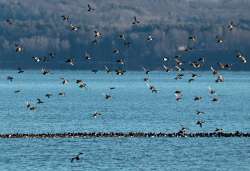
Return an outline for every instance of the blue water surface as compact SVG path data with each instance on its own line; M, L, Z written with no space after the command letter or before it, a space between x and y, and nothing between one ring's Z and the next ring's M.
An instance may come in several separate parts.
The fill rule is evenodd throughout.
M191 132L213 131L217 128L222 128L226 131L239 131L250 132L250 72L222 72L225 78L225 83L215 83L216 78L209 72L198 72L199 76L194 82L188 84L188 79L191 78L191 72L184 72L183 80L175 80L176 73L153 72L149 74L150 84L154 85L160 92L153 94L143 80L146 75L142 72L128 72L123 76L101 72L95 74L88 71L52 71L52 74L44 76L37 70L26 71L22 74L9 70L0 71L0 133L45 133L95 131L120 131L124 132L131 131L158 132L162 131L177 132L183 125ZM84 139L1 139L0 170L237 170L250 170L250 140L246 138L181 138L177 139L157 138L122 138L116 139L110 138ZM218 102L211 102L212 96L208 92L209 86L216 90L216 97L220 98ZM81 160L70 164L70 158L79 152L84 153ZM83 79L87 84L87 89L80 89L75 82L76 79ZM183 98L180 102L176 102L174 92L180 89L183 93ZM31 102L37 107L36 111L31 111L26 108L26 101ZM197 120L204 120L205 122L202 128L195 124ZM101 117L93 118L92 114L97 111L102 113ZM194 96L203 96L202 100L198 102L193 101ZM195 110L205 111L205 115L197 116ZM63 85L61 78L69 79L68 85ZM36 98L40 98L45 103L36 105ZM113 99L105 100L105 94L111 94ZM12 82L6 80L7 75L15 78ZM46 92L54 95L49 99L45 97ZM58 92L65 92L65 96L59 96ZM15 90L21 90L21 93L14 93ZM110 90L110 86L116 89Z

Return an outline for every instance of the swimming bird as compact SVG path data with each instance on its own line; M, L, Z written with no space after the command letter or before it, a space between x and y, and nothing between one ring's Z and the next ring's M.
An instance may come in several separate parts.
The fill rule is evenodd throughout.
M75 160L78 161L80 160L80 155L84 154L80 152L80 153L75 156L71 158L71 163L75 161Z

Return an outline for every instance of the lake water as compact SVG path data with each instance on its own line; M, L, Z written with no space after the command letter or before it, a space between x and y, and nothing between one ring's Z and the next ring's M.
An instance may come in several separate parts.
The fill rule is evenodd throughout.
M43 76L38 70L26 71L22 74L9 70L0 71L0 100L0 133L43 133L95 131L118 131L125 132L129 131L158 132L162 131L177 132L182 125L192 132L213 131L217 128L222 128L226 131L239 131L250 132L250 72L222 72L225 78L225 83L215 83L215 77L209 72L197 72L201 76L191 83L187 81L191 76L190 72L185 72L182 80L174 80L175 73L153 72L149 74L151 84L155 86L160 92L152 93L142 79L146 76L143 72L128 72L123 76L101 72L96 74L85 71L54 71L49 75ZM250 138L126 138L89 138L87 139L0 139L1 152L0 157L0 170L237 170L250 170ZM218 102L211 102L212 97L208 92L209 85L216 90L216 96L220 98ZM87 84L87 89L81 89L75 84L75 79L83 79ZM176 102L174 92L180 89L183 93L183 98L180 102ZM79 152L83 152L82 159L73 163L69 159ZM26 101L30 101L37 107L36 111L31 111L26 108ZM205 122L202 128L195 124L197 120L204 120ZM97 111L102 112L101 116L93 119L92 114ZM194 96L203 96L202 100L198 102L193 100ZM62 85L62 77L70 81L67 85ZM196 110L204 111L205 115L197 116ZM105 100L105 94L111 94L113 99ZM36 104L36 98L41 98L44 104ZM14 76L13 82L6 80L6 76ZM49 99L45 97L46 92L54 95ZM64 97L57 94L62 91L66 93ZM21 93L14 93L15 90L21 90ZM109 87L116 87L111 91Z

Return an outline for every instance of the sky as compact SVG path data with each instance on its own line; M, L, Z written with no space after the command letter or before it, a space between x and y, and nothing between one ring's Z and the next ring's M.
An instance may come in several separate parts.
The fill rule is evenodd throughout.
M250 52L250 0L244 0L146 0L83 0L45 0L41 1L27 0L0 0L0 68L15 68L20 67L29 69L45 67L60 69L87 69L96 68L101 69L106 65L114 68L116 58L124 58L125 60L127 69L139 69L143 66L153 69L159 69L162 65L162 57L172 58L177 55L183 56L183 61L191 61L201 57L206 57L208 66L202 69L208 69L210 65L214 65L218 62L233 64L232 70L250 70L250 63L242 64L235 57L237 50L247 56ZM49 52L57 53L54 59L47 63L34 63L32 56L46 56ZM70 16L70 23L81 28L76 32L69 30L69 23L62 20L61 15ZM119 38L118 34L124 34L127 41L132 42L129 48L125 47ZM96 45L93 44L95 30L101 32L102 36ZM74 57L76 63L74 68L64 63L66 59ZM237 26L232 32L228 31L227 27L231 20ZM23 46L24 50L20 53L15 53L15 43ZM194 43L190 42L188 37L196 34L198 40ZM194 49L187 52L180 51L180 47L185 47L188 46ZM224 38L224 43L220 44L216 43L216 36ZM84 58L86 52L92 56L92 61L86 61ZM135 25L131 24L135 15L141 23ZM88 4L90 4L95 10L88 13ZM118 48L120 53L117 55L112 54L115 48ZM152 36L152 41L147 41L148 35ZM6 22L6 19L10 19L11 25Z

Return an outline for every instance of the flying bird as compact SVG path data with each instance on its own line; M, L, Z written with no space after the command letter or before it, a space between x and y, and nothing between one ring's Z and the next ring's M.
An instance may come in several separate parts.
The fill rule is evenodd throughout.
M221 38L221 37L217 35L216 38L216 42L220 44L224 42L223 38Z
M20 93L22 91L20 90L15 90L14 93Z
M102 33L98 31L95 30L94 33L95 38L100 38L102 35Z
M181 100L183 96L181 91L180 90L176 90L174 94L175 94L176 100L177 102Z
M64 15L60 16L62 17L63 21L69 21L69 18L71 17Z
M202 128L202 127L205 122L206 121L199 120L195 123L198 125Z
M105 70L107 74L111 73L111 69L109 67L105 66L104 65L105 69Z
M50 73L51 72L47 69L42 68L41 73L43 74L41 75L46 75Z
M7 24L12 25L14 23L10 20L12 19L6 19L6 23L9 23Z
M132 24L135 25L140 23L140 21L136 19L138 18L135 16L134 15Z
M47 93L45 96L45 97L49 98L53 95L51 93Z
M95 118L98 118L96 117L103 115L99 112L96 112L91 115Z
M241 52L237 52L236 56L240 61L240 62L244 64L247 63L246 55L245 57Z
M70 24L70 30L73 31L78 31L80 28L81 27L76 25Z
M19 66L18 70L18 74L24 73L24 69L23 71Z
M37 98L37 104L41 104L44 103L40 98Z
M230 22L227 28L230 30L228 31L232 31L234 29L235 25L233 21L230 21Z
M197 38L196 36L190 36L189 39L190 40L194 42L196 42Z
M74 66L74 58L70 58L66 60L65 63L70 64L68 65Z
M124 74L126 71L122 69L116 69L115 71L117 75L124 75Z
M21 45L17 44L15 44L16 49L14 50L18 53L19 53L23 51L24 49Z
M63 86L64 85L69 83L69 81L67 79L63 78L61 78Z
M72 164L75 160L78 161L80 160L80 155L84 154L80 152L81 153L79 153L75 156L71 158L71 162Z
M95 10L89 3L88 6L88 12L94 11Z
M7 78L6 79L10 81L11 82L12 82L14 78L11 76L7 76Z
M205 112L197 110L196 111L196 115L206 114L205 113Z
M35 61L33 62L39 63L41 60L41 58L36 56L34 56L31 58Z

